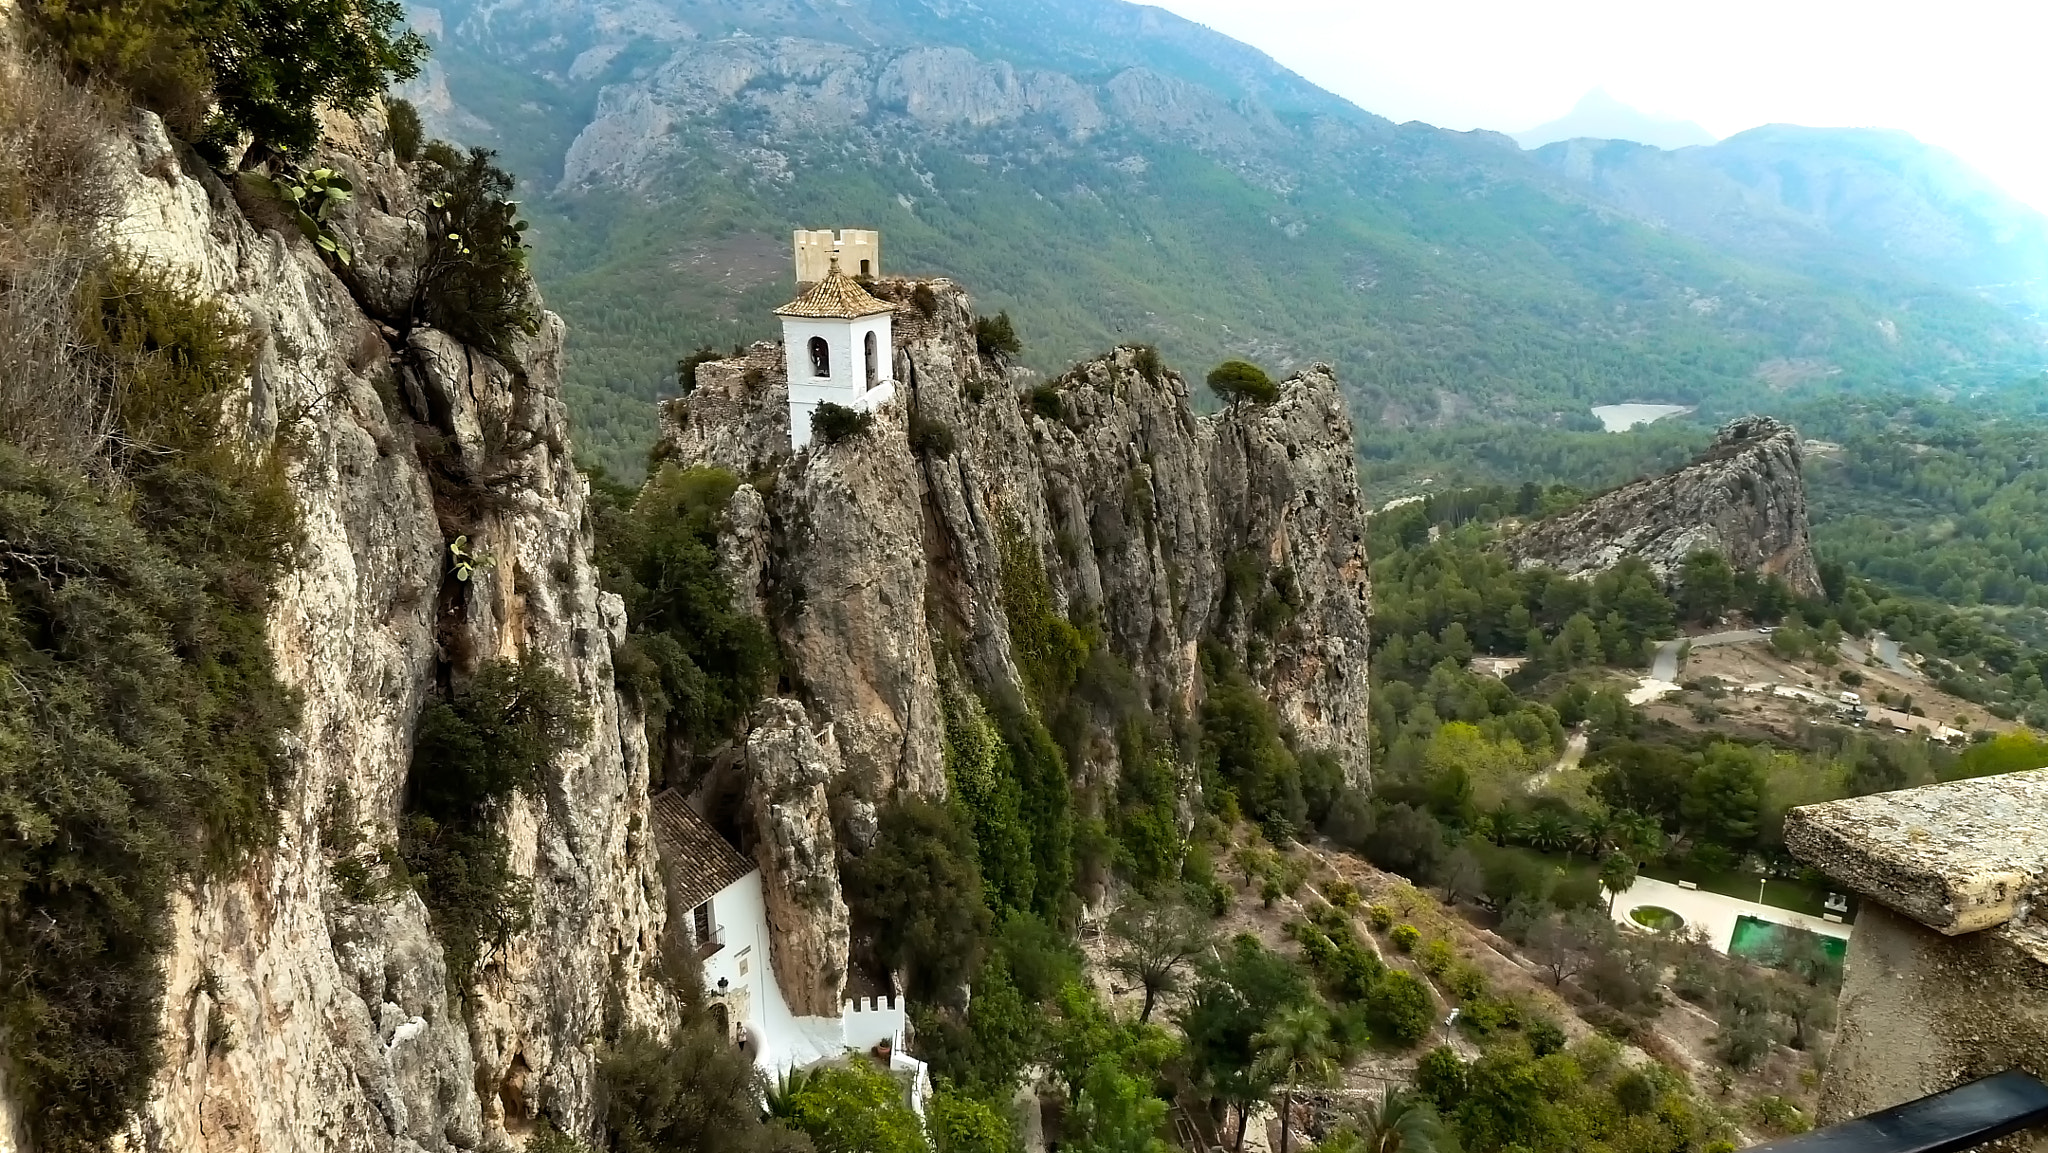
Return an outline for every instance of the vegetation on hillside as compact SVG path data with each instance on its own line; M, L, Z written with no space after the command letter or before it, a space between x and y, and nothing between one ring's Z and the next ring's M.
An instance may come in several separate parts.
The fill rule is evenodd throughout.
M296 702L277 680L264 630L272 587L297 542L296 509L282 478L283 443L245 442L230 406L254 350L229 313L177 279L130 266L97 244L106 211L102 106L34 61L0 71L0 429L0 788L0 1026L8 1034L9 1090L37 1147L64 1153L99 1148L141 1102L157 1066L170 896L180 883L227 874L273 838L289 764L280 737L296 720ZM213 1027L233 1035L218 1006Z
M1938 661L1929 670L1943 689L2005 715L2047 724L2048 601L2039 589L2048 542L2038 528L2042 487L2033 461L2048 439L2048 414L2041 409L2036 381L2023 379L1959 402L1893 394L1789 403L1774 410L1811 440L1806 466L1813 536L1839 627L1854 633L1880 628L1913 651ZM1476 425L1430 432L1368 431L1362 449L1362 482L1391 495L1427 476L1440 522L1546 515L1599 490L1679 466L1699 451L1711 434L1697 424L1666 422L1618 435Z
M215 163L224 162L239 133L251 134L245 163L278 153L303 154L320 142L319 106L348 115L361 114L391 83L415 76L427 47L415 34L396 30L404 9L394 0L260 0L245 4L186 3L175 0L38 0L24 7L79 78L114 85L163 117L172 132L198 146Z
M651 743L691 750L709 750L738 731L777 668L778 653L763 621L735 605L735 592L720 569L716 547L728 505L740 482L721 468L667 466L639 492L614 483L601 473L593 475L591 514L596 545L594 560L603 586L624 599L632 632L614 657L615 675L640 705L647 719Z
M530 655L525 661L500 661L485 665L451 701L430 701L417 721L406 791L406 814L400 829L400 851L407 874L428 909L431 922L442 943L450 984L466 998L484 963L530 925L531 884L513 871L503 817L514 796L539 797L552 760L588 737L589 720L568 680Z

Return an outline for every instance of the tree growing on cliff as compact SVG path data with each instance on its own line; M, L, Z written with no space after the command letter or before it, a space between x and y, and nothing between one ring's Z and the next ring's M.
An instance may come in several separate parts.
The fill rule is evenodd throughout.
M717 549L720 529L740 481L730 473L718 468L666 466L639 492L594 483L591 511L601 585L624 598L634 633L616 657L616 676L645 709L651 739L684 748L706 748L725 740L744 723L778 662L775 644L760 618L735 603L734 590L720 567Z
M1279 389L1266 372L1255 364L1241 360L1226 360L1212 369L1206 379L1211 390L1227 404L1234 405L1241 401L1269 403L1278 398Z
M978 353L982 356L1000 360L1012 358L1019 354L1022 348L1021 341L1007 312L1003 311L992 317L977 317L974 323L974 333Z
M1210 944L1210 934L1202 916L1178 900L1137 900L1123 907L1111 921L1110 930L1119 943L1109 958L1109 970L1137 983L1145 993L1139 1021L1149 1021L1159 996L1179 988L1184 969Z
M428 48L416 34L396 31L404 12L397 0L252 0L236 4L169 0L45 0L28 8L75 71L124 88L139 103L163 115L173 131L208 146L217 162L226 157L226 144L242 131L253 137L244 164L276 153L302 153L320 142L319 107L359 115L392 84L414 77Z
M991 920L974 863L972 837L947 807L922 800L905 800L882 810L876 843L845 868L846 898L874 949L875 959L891 971L907 971L910 997L933 1004L957 1002L957 994L978 969Z
M526 222L518 218L517 202L509 199L515 179L496 165L493 151L475 147L466 156L441 140L426 145L419 183L426 202L423 209L425 240L408 321L433 326L507 363L516 359L518 339L539 332L540 314L527 273Z

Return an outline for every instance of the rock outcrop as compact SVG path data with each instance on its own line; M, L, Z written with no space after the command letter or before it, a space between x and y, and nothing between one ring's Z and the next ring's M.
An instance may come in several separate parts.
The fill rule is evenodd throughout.
M1660 576L1673 577L1687 556L1702 550L1720 553L1734 568L1782 578L1799 596L1817 596L1823 593L1809 537L1800 437L1792 427L1769 417L1751 416L1728 422L1698 459L1668 475L1635 481L1517 533L1506 542L1510 553L1522 567L1549 566L1570 575L1590 575L1608 569L1625 556L1642 557Z
M983 692L1023 699L1027 691L1006 610L1006 572L1043 571L1055 613L1086 624L1133 674L1145 707L1160 715L1198 711L1204 692L1199 646L1210 639L1233 651L1306 747L1332 752L1355 783L1367 782L1367 578L1351 425L1330 370L1318 365L1283 383L1276 401L1197 416L1184 381L1147 349L1123 347L1034 390L976 349L969 298L949 281L877 283L874 292L896 302L896 393L865 432L790 456L781 347L763 342L742 357L701 366L693 392L664 406L662 455L680 464L714 464L756 481L739 487L722 556L744 599L763 607L786 655L785 673L812 724L835 735L843 766L827 785L839 850L861 846L878 805L897 795L944 795L944 684L962 676ZM781 786L760 786L751 824L765 840L757 851L774 888L771 861L817 861L817 821L757 808ZM777 957L818 957L817 970L784 974L784 990L823 990L836 956L811 930L775 926ZM748 746L753 773L808 756L783 750L799 719L778 704ZM1100 732L1072 770L1078 784L1115 784L1119 771L1114 733Z
M127 1148L182 1153L257 1149L419 1151L507 1147L546 1117L568 1132L588 1134L596 1122L594 1038L665 1014L668 994L651 976L665 919L660 880L646 834L648 764L642 717L613 690L612 653L626 626L619 599L600 592L590 559L584 481L574 466L559 385L562 326L551 315L505 364L440 332L391 328L389 274L410 266L412 183L384 145L381 122L334 122L320 161L348 172L358 196L334 223L359 254L347 283L295 229L264 226L265 209L174 146L155 117L140 112L110 148L119 205L113 242L134 260L182 277L240 318L258 347L241 412L252 440L284 435L304 537L270 615L270 638L280 675L303 699L280 839L240 872L174 894L162 1016L163 1062L146 1106L124 1137ZM473 990L454 991L425 905L408 885L380 899L354 900L335 881L337 814L353 810L346 834L372 847L396 845L416 716L439 684L460 683L486 660L532 656L566 677L592 721L588 740L557 759L538 794L516 800L506 823L514 869L532 881L532 927L486 959ZM452 577L448 543L460 532L495 563L466 584Z
M761 706L747 744L748 802L755 818L755 856L762 872L768 921L775 944L772 955L778 983L792 1012L810 1017L839 1015L849 956L849 919L839 880L836 847L826 786L838 777L842 765L828 729L820 742L798 701L774 699Z

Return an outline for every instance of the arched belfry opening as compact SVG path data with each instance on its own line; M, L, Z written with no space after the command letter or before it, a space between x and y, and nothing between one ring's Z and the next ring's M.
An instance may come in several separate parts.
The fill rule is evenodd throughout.
M865 386L872 389L879 383L878 346L877 334L873 331L869 331L864 338L865 366Z
M829 343L821 336L812 336L808 342L808 354L812 377L829 378L831 374Z

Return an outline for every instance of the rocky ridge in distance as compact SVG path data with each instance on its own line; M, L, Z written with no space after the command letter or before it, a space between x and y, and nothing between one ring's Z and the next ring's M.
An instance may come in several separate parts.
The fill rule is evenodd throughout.
M1670 474L1634 481L1520 531L1505 542L1509 553L1521 567L1548 566L1573 576L1591 576L1614 566L1625 556L1642 557L1661 577L1673 578L1688 555L1704 550L1722 554L1733 568L1781 578L1800 596L1819 596L1822 588L1810 540L1801 437L1794 428L1774 418L1752 415L1727 422L1697 459Z

